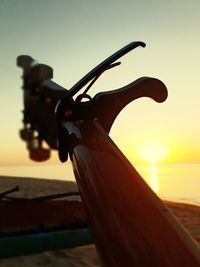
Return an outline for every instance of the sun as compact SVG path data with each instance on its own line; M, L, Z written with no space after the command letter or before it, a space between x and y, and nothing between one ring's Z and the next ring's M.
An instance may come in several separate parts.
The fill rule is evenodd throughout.
M139 146L139 155L141 158L142 159L150 163L156 163L161 161L165 159L168 155L168 151L167 147L163 142L156 140L154 141L147 141L143 143Z

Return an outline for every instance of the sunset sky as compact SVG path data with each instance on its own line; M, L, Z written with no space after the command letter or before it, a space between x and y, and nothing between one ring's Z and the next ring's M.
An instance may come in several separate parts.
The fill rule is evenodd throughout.
M24 142L20 141L18 132L22 125L22 109L21 70L16 65L16 56L23 54L30 55L41 63L49 64L54 70L54 81L68 89L100 62L120 48L133 41L143 41L147 44L146 48L138 48L122 58L122 65L105 73L91 89L91 96L98 92L119 88L143 76L149 76L157 78L163 81L168 89L169 96L165 103L159 104L146 98L138 100L130 104L124 109L116 120L111 131L110 135L118 146L132 162L138 162L146 159L140 157L141 148L144 144L155 143L164 144L168 151L164 161L169 162L200 162L200 31L199 0L186 1L142 0L138 1L128 0L103 0L99 1L93 0L56 0L20 0L14 1L0 0L0 68L1 72L0 83L1 87L0 108L1 133L0 144L0 165L30 164ZM55 152L50 164L58 162L57 156Z

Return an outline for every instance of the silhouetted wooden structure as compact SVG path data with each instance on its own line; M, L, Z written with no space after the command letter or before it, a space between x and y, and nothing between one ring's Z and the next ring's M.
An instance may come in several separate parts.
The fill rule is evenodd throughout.
M133 42L123 48L101 63L84 77L69 90L64 89L50 80L53 76L53 72L50 67L40 64L33 64L34 60L28 56L19 56L17 65L23 68L24 92L24 128L21 132L21 136L27 143L31 158L39 161L47 159L50 155L50 149L42 149L42 140L46 141L50 148L58 149L61 162L66 161L69 155L85 209L90 223L96 246L102 265L106 267L142 267L169 267L173 266L180 267L195 267L200 266L200 251L198 246L154 192L149 187L108 135L111 127L118 113L131 101L140 97L149 97L158 102L163 102L167 97L167 89L161 81L153 78L143 77L124 87L113 91L99 93L92 98L87 94L88 90L97 78L106 70L119 65L116 61L122 56L138 46L146 46L141 42ZM79 90L89 83L88 87L80 95Z

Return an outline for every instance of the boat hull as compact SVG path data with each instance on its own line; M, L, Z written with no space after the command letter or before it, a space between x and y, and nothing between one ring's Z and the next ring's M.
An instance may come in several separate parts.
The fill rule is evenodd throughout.
M54 200L45 201L27 200L19 201L0 201L0 208L1 217L0 222L0 258L14 257L22 255L37 253L49 250L64 249L85 245L93 243L93 239L89 228L88 227L87 219L82 202L78 201Z
M7 235L11 235L17 233L45 231L53 229L82 226L87 226L87 219L83 205L81 201L52 200L46 201L25 200L21 201L0 201L0 211L1 215L0 224L0 236Z
M89 228L81 228L79 229L74 229L58 231L47 232L31 234L17 235L8 237L4 237L0 238L0 258L16 257L18 256L36 253L40 253L46 251L71 248L79 246L88 245L94 242Z

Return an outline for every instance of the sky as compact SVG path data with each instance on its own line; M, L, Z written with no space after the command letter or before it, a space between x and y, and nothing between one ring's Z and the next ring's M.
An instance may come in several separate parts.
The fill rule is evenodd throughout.
M84 75L108 56L132 41L142 41L146 43L146 48L138 48L122 58L122 65L106 72L91 89L92 96L98 92L120 88L143 76L155 77L163 81L168 89L168 98L164 103L159 104L147 98L143 98L130 103L118 116L112 128L110 135L117 145L132 162L137 162L142 160L139 155L140 146L146 142L159 142L167 147L168 155L165 160L169 162L200 162L200 144L199 140L200 132L200 78L199 74L200 66L200 19L199 15L200 1L196 0L186 1L142 0L138 1L130 0L87 0L83 1L79 0L33 0L0 0L0 68L1 72L0 81L0 120L1 124L0 153L0 166L9 165L31 164L24 144L19 137L19 130L22 126L22 90L21 69L16 66L16 57L21 54L30 55L41 63L50 65L54 70L54 81L67 89L71 88ZM59 162L56 151L49 163L55 163Z

